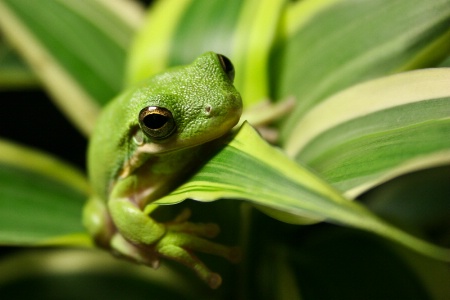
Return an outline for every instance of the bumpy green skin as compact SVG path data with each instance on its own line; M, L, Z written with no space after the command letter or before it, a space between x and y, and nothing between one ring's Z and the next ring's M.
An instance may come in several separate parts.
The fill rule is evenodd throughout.
M165 257L176 260L194 269L201 278L214 288L220 285L220 276L208 270L190 251L200 251L222 256L232 260L238 258L236 249L216 244L203 238L216 236L219 228L214 224L196 224L188 222L189 212L184 212L172 222L165 224L156 222L149 216L143 213L143 209L171 189L170 184L176 181L195 161L200 148L207 142L218 138L229 132L238 121L242 110L242 101L231 80L224 71L216 54L208 52L199 57L190 65L179 67L152 77L114 99L103 111L99 118L88 149L88 171L94 194L85 206L83 218L85 225L98 244L121 256L155 267L159 264L159 257ZM172 113L176 126L175 132L162 140L153 139L142 132L139 123L138 116L141 109L150 106L164 107Z

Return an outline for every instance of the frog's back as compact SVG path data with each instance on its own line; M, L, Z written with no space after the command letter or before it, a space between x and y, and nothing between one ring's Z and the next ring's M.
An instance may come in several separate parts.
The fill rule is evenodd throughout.
M129 89L112 100L102 111L96 123L88 148L88 173L90 181L93 186L95 193L102 198L106 200L112 181L117 178L123 166L126 159L133 153L136 146L132 141L133 134L139 129L138 116L139 111L144 107L152 103L158 105L158 101L152 101L153 97L158 98L158 95L171 93L171 88L174 84L171 80L179 81L176 73L170 72L166 72L149 78L138 85Z
M130 92L126 92L111 101L102 111L97 122L88 147L88 173L90 181L97 196L99 196L104 199L107 197L109 186L122 167L128 151L128 141L127 137L130 130L125 124L132 126L132 117L126 102L129 98Z

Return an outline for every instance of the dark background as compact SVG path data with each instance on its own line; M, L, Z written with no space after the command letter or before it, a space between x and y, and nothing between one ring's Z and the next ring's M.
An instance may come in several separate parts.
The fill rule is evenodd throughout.
M87 140L64 116L53 103L45 91L39 88L29 88L25 90L0 91L0 138L5 139L48 152L84 170L85 168ZM152 1L150 0L140 0L147 7Z

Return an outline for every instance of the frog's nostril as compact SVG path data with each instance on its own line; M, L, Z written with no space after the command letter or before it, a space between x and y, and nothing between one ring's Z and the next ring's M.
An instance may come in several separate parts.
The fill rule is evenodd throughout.
M209 104L208 103L205 107L205 111L204 109L206 115L209 116L212 114L212 110L213 110L212 106Z

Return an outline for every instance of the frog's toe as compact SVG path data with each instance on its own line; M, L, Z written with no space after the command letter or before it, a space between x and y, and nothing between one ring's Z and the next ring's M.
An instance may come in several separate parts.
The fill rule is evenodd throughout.
M211 288L216 288L221 285L222 280L220 275L216 273L211 271L206 265L191 252L183 248L176 245L165 245L158 248L158 252L165 257L183 264L189 268L195 271L199 278L206 282Z
M235 247L230 247L215 243L204 239L179 232L168 232L158 243L155 247L155 249L160 255L169 259L177 261L185 265L195 271L200 278L204 281L212 288L216 288L220 285L222 280L220 275L209 270L208 268L192 251L196 251L214 255L221 256L233 262L236 262L240 260L241 254L239 248Z
M174 245L188 250L200 252L213 255L220 256L232 262L236 262L240 261L241 253L239 247L233 247L227 246L207 240L197 236L194 236L180 232L173 232L169 231L158 243L155 248L157 252L161 252L158 250L168 245Z
M192 211L188 208L184 208L181 213L179 213L171 223L181 223L185 222L191 217L192 213Z

